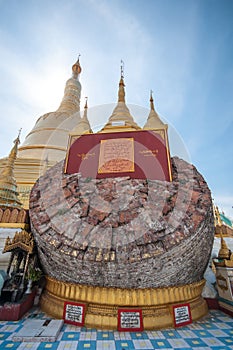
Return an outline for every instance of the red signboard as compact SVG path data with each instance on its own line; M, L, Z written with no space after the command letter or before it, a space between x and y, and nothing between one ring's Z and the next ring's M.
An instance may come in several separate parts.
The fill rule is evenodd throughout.
M118 331L128 332L131 331L135 332L138 331L143 331L143 325L142 310L140 309L134 308L136 309L131 309L121 308L123 309L118 309Z
M176 327L184 326L188 324L192 323L192 318L190 308L190 304L186 303L188 304L185 304L173 305L173 309L174 325Z
M81 303L69 302L65 302L64 305L63 318L65 323L73 324L74 325L79 326L83 326L84 325L84 321L85 315L86 305Z
M71 138L70 145L66 161L65 173L69 174L76 173L81 173L82 177L100 178L129 176L130 178L145 179L168 181L172 181L170 160L169 149L167 139L166 130L163 129L159 130L146 130L131 132L100 133L83 135L75 140Z

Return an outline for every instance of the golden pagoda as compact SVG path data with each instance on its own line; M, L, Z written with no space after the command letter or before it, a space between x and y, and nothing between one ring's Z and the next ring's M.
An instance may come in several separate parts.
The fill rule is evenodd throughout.
M6 165L2 170L0 174L0 208L17 208L17 209L22 207L22 203L20 201L18 197L17 186L13 171L14 171L14 165L17 155L18 148L18 144L20 143L19 137L20 135L20 131L19 134L15 141L14 140L14 145L8 157Z
M77 125L80 120L80 107L81 85L79 81L79 76L81 72L79 57L77 61L72 67L72 77L67 80L63 98L58 109L54 112L47 113L41 116L36 122L33 128L26 137L24 142L18 150L18 156L15 162L14 171L19 193L19 199L23 204L24 208L28 208L29 195L32 187L40 175L44 173L45 168L49 168L59 161L65 158L67 147L69 132ZM0 170L6 167L9 158L0 159Z
M28 213L23 207L18 195L17 183L14 174L14 170L15 164L17 157L18 146L20 142L19 135L20 137L20 129L18 136L14 142L14 145L10 152L6 162L6 166L2 170L0 174L0 269L5 269L7 266L9 258L9 254L3 255L2 252L4 247L4 243L7 237L13 237L17 229L28 229L28 223L29 219L28 217Z
M223 237L221 236L228 237L233 237L233 226L231 220L227 217L226 217L224 213L220 213L218 206L214 206L214 210L215 226L215 236L218 237Z

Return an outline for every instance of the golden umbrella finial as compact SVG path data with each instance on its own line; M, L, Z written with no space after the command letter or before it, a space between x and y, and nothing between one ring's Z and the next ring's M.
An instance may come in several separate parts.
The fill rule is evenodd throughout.
M121 77L123 80L124 76L124 62L125 61L121 60Z
M73 75L74 78L77 78L79 74L80 74L82 69L81 68L79 59L81 55L79 53L77 61L72 67Z
M153 93L152 89L151 91L150 89L150 104L151 110L155 110L154 107Z
M87 109L88 108L87 101L88 101L88 97L85 97L85 104L84 108Z
M230 255L230 251L224 239L223 240L223 236L221 232L221 246L218 254L218 258L221 259L229 259Z
M124 102L125 104L125 92L124 88L125 86L123 78L124 80L124 63L122 59L121 61L121 76L119 84L118 98L118 102Z

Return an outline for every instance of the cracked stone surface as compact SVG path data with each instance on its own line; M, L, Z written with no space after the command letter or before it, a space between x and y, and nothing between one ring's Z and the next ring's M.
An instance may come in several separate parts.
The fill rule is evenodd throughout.
M32 190L30 200L30 216L32 229L38 248L39 254L45 273L54 278L68 282L97 286L128 288L145 288L181 285L201 280L210 256L214 235L214 229L211 193L204 179L194 166L174 156L171 161L173 182L143 180L126 177L99 179L84 178L79 174L66 175L63 171L65 162L60 162L50 169L37 181Z

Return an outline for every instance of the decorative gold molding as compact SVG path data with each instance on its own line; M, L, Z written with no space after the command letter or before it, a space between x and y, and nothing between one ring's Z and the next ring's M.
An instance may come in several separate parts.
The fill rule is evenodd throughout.
M5 247L4 245L3 253L10 252L18 248L29 253L30 254L32 254L34 249L35 245L34 239L31 233L30 233L25 230L19 231L20 232L17 231L12 239L8 236L5 242Z
M221 275L217 275L216 278L218 287L224 291L227 291L228 290L227 279L225 278Z
M38 128L30 131L30 133L26 136L28 137L30 135L34 134L38 132L45 131L52 131L50 130L54 131L56 130L57 131L61 131L67 133L67 131L70 131L67 129L65 129L57 127L45 127L41 128Z
M0 228L14 228L19 229L19 228L27 230L28 228L29 230L29 224L23 223L0 223Z
M132 306L163 305L170 302L175 303L190 299L194 299L200 295L205 284L205 280L187 285L174 287L139 289L128 289L100 287L67 283L52 278L47 276L46 279L47 283L46 286L46 290L50 293L58 297L66 299L67 298L75 301L92 302L105 305Z
M155 329L173 326L173 321L172 306L180 303L189 302L193 321L205 315L208 311L206 303L201 296L202 290L206 280L178 287L159 288L137 289L124 289L116 288L96 287L84 285L72 284L59 281L47 276L46 278L47 284L41 299L41 308L47 313L57 318L63 318L63 309L65 301L85 302L87 305L87 310L85 320L85 325L89 327L94 327L108 329L117 329L117 311L119 307L138 307L142 309L143 315L144 329Z
M50 149L54 150L53 149L62 151L66 152L67 149L64 147L57 146L47 145L31 145L29 146L24 146L20 147L19 151L20 151L28 149Z

